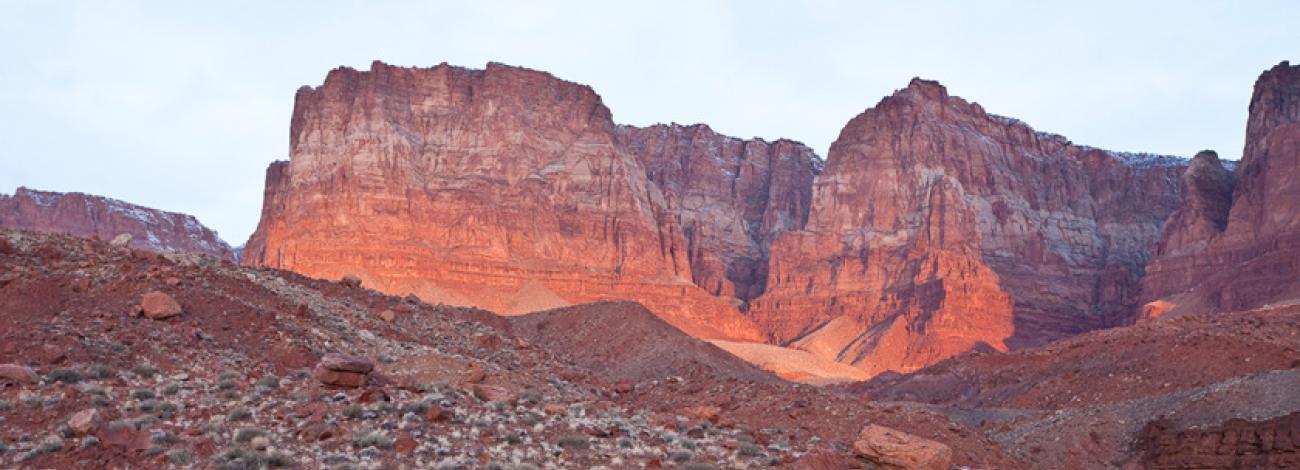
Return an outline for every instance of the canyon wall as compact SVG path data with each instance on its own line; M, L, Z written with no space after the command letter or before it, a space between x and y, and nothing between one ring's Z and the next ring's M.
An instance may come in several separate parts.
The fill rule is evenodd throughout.
M1230 170L1209 154L1198 156L1184 176L1189 186L1188 197L1170 219L1156 256L1151 260L1142 283L1143 316L1150 317L1173 313L1203 313L1241 310L1300 300L1300 67L1283 62L1259 76L1250 102L1245 146L1241 161Z
M546 73L497 64L476 71L443 64L432 68L401 68L375 62L367 72L342 67L331 72L321 87L299 89L290 132L290 160L269 167L262 220L245 248L245 263L288 269L327 279L356 274L369 286L394 294L413 293L428 301L477 306L503 313L520 313L597 300L637 300L679 328L700 337L759 340L761 334L740 311L744 296L760 290L768 236L800 222L806 215L806 202L771 195L770 187L810 182L818 160L805 146L791 142L744 141L718 135L703 127L658 126L645 129L616 126L599 96L588 87L558 79Z
M1138 282L1164 222L1180 201L1184 160L1170 157L1116 153L1075 145L1060 136L1037 132L1017 121L986 113L979 105L952 96L938 83L919 79L850 121L830 150L825 168L814 184L811 212L804 230L786 234L773 243L767 292L753 303L749 313L771 340L856 365L870 372L914 370L960 352L982 348L999 350L1037 345L1066 336L1124 322L1136 307Z
M160 252L174 251L203 254L234 261L234 252L214 231L204 226L194 216L144 207L113 199L80 193L65 193L42 191L19 187L12 196L0 194L0 227L66 234L86 238L97 237L104 240L112 240L120 234L131 234L131 246Z

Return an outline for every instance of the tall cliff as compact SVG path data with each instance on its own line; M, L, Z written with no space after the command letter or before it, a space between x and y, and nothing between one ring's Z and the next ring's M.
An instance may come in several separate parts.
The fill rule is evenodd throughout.
M720 135L704 125L680 126L675 124L644 127L619 126L620 144L634 155L645 170L648 181L663 191L668 213L674 215L686 238L692 281L713 294L749 301L765 290L770 243L783 232L802 228L809 213L813 177L820 170L821 161L808 146L784 139L769 143L760 139L746 140Z
M692 335L757 341L762 335L740 311L745 293L761 291L753 259L764 259L768 236L805 217L806 206L770 196L772 185L810 181L817 159L808 148L789 142L743 141L720 136L704 128L658 127L643 129L616 126L599 96L588 87L560 80L546 73L497 64L476 71L443 64L432 68L401 68L375 62L368 72L342 68L330 72L322 86L298 90L290 135L290 160L269 167L262 220L244 250L245 263L278 267L329 279L355 273L369 285L390 293L413 293L427 300L478 306L505 313L519 313L595 300L636 300Z
M1151 261L1142 284L1143 316L1157 316L1169 313L1199 313L1240 310L1300 299L1300 67L1283 62L1259 76L1250 103L1245 146L1241 161L1232 172L1209 155L1189 169L1184 177L1194 189L1171 218L1157 255Z
M949 95L940 84L919 79L850 121L830 150L825 168L814 183L811 212L804 230L786 234L773 243L767 292L753 303L749 314L775 343L788 344L877 373L885 370L910 371L972 348L1004 349L1032 345L1123 321L1136 306L1138 282L1166 218L1179 202L1184 159L1115 153L1072 144L1061 136L1040 133L1017 121L988 114L978 105Z
M194 216L144 207L113 199L80 193L64 193L41 191L19 187L12 196L0 195L0 227L67 234L86 238L97 237L109 241L122 234L132 235L132 247L162 252L173 251L203 254L234 261L234 252L214 231L204 226Z

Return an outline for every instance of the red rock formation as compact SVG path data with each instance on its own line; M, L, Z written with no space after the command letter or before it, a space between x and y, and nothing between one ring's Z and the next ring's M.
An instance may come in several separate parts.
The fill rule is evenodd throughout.
M1136 305L1136 284L1164 221L1179 200L1182 159L1114 153L1075 145L1060 136L1040 133L1019 122L987 114L979 105L951 96L936 82L914 80L909 86L850 121L832 147L825 168L814 183L812 211L804 231L787 233L773 245L767 294L754 301L750 314L776 343L789 344L872 371L911 371L957 353L983 347L1001 349L1035 344L1120 322Z
M191 215L162 211L131 204L118 200L79 193L64 193L40 191L19 187L13 196L0 195L0 227L56 233L63 233L86 238L97 237L109 241L121 234L131 234L131 246L160 252L173 251L203 254L234 261L234 252L215 232L201 224Z
M1242 310L1300 298L1300 67L1283 62L1258 78L1250 105L1245 150L1233 176L1209 157L1189 169L1184 177L1194 189L1169 221L1157 256L1151 260L1142 283L1143 316L1156 316L1169 312L1186 313Z
M473 305L504 313L519 313L602 299L637 300L673 324L697 336L757 340L761 335L738 309L743 297L758 292L767 236L801 221L806 203L774 198L768 188L794 186L811 179L814 157L805 147L789 142L742 142L693 128L618 128L600 99L589 87L559 80L545 73L495 64L477 71L442 65L428 69L392 67L376 62L367 73L345 68L332 71L321 87L299 89L291 130L291 160L270 166L262 219L246 250L245 263L284 268L327 279L355 273L369 286L394 294L414 293L426 300ZM686 153L663 151L651 145L674 145Z
M760 139L744 140L718 134L705 125L681 126L674 124L641 128L620 125L618 134L621 144L636 156L651 182L663 191L668 213L676 215L675 224L682 228L687 242L692 281L715 295L734 297L747 301L761 294L766 286L769 245L781 232L802 229L809 211L812 181L822 162L811 149L797 142L782 140L770 143Z

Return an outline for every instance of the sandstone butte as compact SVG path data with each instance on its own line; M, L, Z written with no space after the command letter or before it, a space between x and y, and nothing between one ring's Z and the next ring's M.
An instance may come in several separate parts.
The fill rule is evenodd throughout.
M767 292L753 303L749 313L771 340L856 365L873 374L888 370L908 372L971 349L1003 350L1038 345L1055 339L1128 321L1136 307L1139 278L1167 217L1179 203L1186 160L1172 157L1111 152L1073 144L1061 136L1037 132L1018 121L986 113L981 106L950 95L936 82L917 79L850 121L831 147L825 168L814 182L812 211L803 230L786 233L772 245Z
M637 300L672 324L698 337L789 345L869 371L909 371L973 348L1008 350L1128 321L1138 306L1138 283L1165 220L1181 201L1185 159L1091 149L984 111L979 105L951 96L936 82L917 80L849 122L824 163L807 146L791 141L742 140L717 134L704 125L619 126L593 89L532 70L491 63L481 71L449 66L402 68L375 62L367 72L343 67L330 72L323 85L298 90L290 132L290 160L270 165L260 226L248 242L243 262L335 279L354 274L379 291L512 314L600 300Z
M1250 102L1245 147L1239 165L1225 166L1212 152L1198 155L1184 176L1189 194L1170 219L1157 253L1146 268L1147 275L1142 282L1143 316L1246 310L1295 302L1300 296L1300 67L1283 62L1259 76Z
M496 64L479 71L444 65L429 68L400 68L375 62L368 72L342 68L330 72L323 85L298 91L290 131L290 160L270 165L261 220L245 251L245 264L283 268L322 278L358 275L366 286L394 294L412 293L427 301L478 306L508 315L598 300L635 300L691 335L757 342L765 337L741 311L745 301L763 292L769 243L783 231L801 227L808 211L811 183L821 161L807 146L791 141L742 140L719 135L705 126L618 127L598 95L589 87L564 81L542 72Z
M80 193L64 193L41 191L19 187L12 196L0 194L0 227L67 234L84 238L98 237L103 240L112 240L123 234L131 235L130 246L163 253L171 251L203 254L232 261L236 259L235 251L217 236L216 232L204 226L194 216L143 207L114 199Z

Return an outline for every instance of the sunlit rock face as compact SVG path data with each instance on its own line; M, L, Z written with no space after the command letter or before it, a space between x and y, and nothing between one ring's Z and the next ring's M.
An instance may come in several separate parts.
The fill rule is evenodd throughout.
M599 96L588 87L560 80L546 73L496 64L479 71L443 65L430 68L400 68L376 62L368 72L343 68L332 71L320 87L299 89L290 133L290 160L269 167L262 219L245 250L245 263L285 268L328 279L355 273L368 286L396 294L413 293L428 301L479 306L502 313L519 313L603 299L636 300L686 332L702 337L759 340L762 334L739 312L745 298L761 291L768 239L806 218L808 186L819 160L804 146L791 142L745 141L718 135L704 127L659 126L643 129L616 126ZM803 186L783 193L803 194L802 201L772 194L772 185Z
M785 234L772 245L767 292L753 303L749 313L771 340L854 364L871 372L913 370L968 350L986 348L1001 350L1033 345L1127 320L1137 305L1137 284L1167 216L1179 204L1185 160L1171 157L1124 154L1075 145L1061 136L1040 133L1017 121L988 114L978 105L949 95L940 84L919 79L850 121L830 150L825 168L813 184L811 212L804 230Z
M1213 158L1199 156L1184 176L1189 185L1188 197L1170 219L1157 256L1151 260L1143 284L1143 316L1240 310L1300 300L1300 67L1284 62L1263 73L1256 82L1249 108L1245 148L1240 163L1229 169Z
M130 235L130 246L160 252L179 252L203 254L233 261L235 257L234 251L212 230L201 224L194 216L149 208L110 198L80 193L64 193L35 190L19 187L12 196L0 194L0 227L56 233L62 233L85 238L97 237L103 240L112 240L123 234Z

